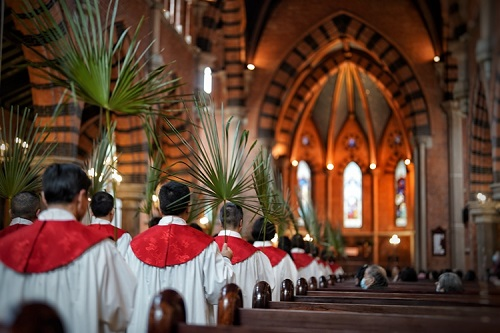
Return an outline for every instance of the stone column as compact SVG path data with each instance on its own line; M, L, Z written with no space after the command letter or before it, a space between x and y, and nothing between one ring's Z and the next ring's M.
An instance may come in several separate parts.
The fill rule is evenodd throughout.
M416 136L416 142L414 155L415 157L415 177L416 181L415 192L415 219L415 233L416 237L415 248L415 262L416 270L427 269L427 256L428 252L427 241L427 207L426 170L426 148L431 147L431 136Z
M462 210L464 206L464 168L463 145L463 121L465 118L465 114L461 108L458 100L451 100L443 103L443 107L448 115L448 149L449 153L450 201L449 205L450 223L450 235L451 261L453 269L459 269L463 271L465 268L465 230L463 221Z
M379 184L381 171L378 167L377 169L371 170L373 186L372 187L373 191L372 192L372 199L373 229L373 263L379 263L379 227Z
M494 201L487 201L483 203L476 201L469 203L471 217L476 226L477 254L477 270L479 281L486 281L488 276L487 271L492 265L492 254L499 248L500 244L497 244L499 226L500 224L500 215L498 211L499 203Z

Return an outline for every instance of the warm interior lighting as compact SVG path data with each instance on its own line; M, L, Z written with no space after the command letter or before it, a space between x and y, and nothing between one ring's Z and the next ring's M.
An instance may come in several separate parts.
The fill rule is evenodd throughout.
M307 235L302 239L307 242L312 242L313 240L313 239L309 234L305 234Z
M209 221L208 217L204 216L201 218L200 218L199 222L201 223L199 224L205 225L209 223Z
M487 197L487 196L481 193L478 193L476 197L477 197L477 198L480 203L484 203L486 201Z
M271 241L273 244L273 246L277 247L279 238L277 233L276 232L274 236L271 240Z
M404 163L406 164L404 165L408 165L412 162L411 161L410 159L405 159Z
M248 64L247 65L247 69L252 71L253 70L255 69L255 65L250 63Z
M433 59L435 63L441 62L440 61L441 59L440 58L437 54Z
M327 164L327 169L329 170L333 170L334 169L334 165L332 163L328 163L330 164Z
M152 197L152 201L154 202L158 202L158 196L157 196L153 194Z
M371 163L369 167L370 167L371 171L372 170L376 169L376 164L375 163Z
M291 165L295 167L298 166L298 161L296 160L292 160L291 164L293 164Z
M401 241L399 237L395 234L390 238L389 243L393 245L397 245L400 244L400 240Z

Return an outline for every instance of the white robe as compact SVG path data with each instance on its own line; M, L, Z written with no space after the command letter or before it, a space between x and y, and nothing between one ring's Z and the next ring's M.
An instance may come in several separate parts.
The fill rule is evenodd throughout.
M214 322L212 310L208 308L218 303L221 290L226 284L234 282L234 273L230 261L222 256L216 243L212 242L209 246L202 251L198 256L183 264L161 268L149 265L138 259L129 245L125 258L138 280L138 285L135 304L135 310L127 332L136 333L146 332L150 308L153 298L156 294L165 289L173 289L180 293L184 301L186 313L186 322L190 324L206 325ZM186 225L185 221L177 217L167 216L161 219L158 226L172 224Z
M275 280L273 270L270 262L267 256L260 251L257 251L244 261L234 264L233 267L235 275L235 282L241 289L243 296L243 308L252 308L253 291L257 282L262 281L266 281L270 286L273 292L275 288ZM242 238L240 234L237 232L229 230L223 230L219 232L218 236L225 236L223 235L232 236L238 238ZM232 249L233 252L238 250L236 249Z
M125 232L116 242L116 246L119 252L123 256L125 256L125 254L129 246L131 239L132 239L129 233ZM110 221L99 218L93 217L91 223L91 225L95 224L106 225L113 225Z
M47 272L23 274L16 272L0 262L0 322L8 322L15 315L12 311L22 302L41 301L53 307L60 315L67 332L75 333L102 332L124 332L133 312L133 297L137 281L110 239L106 239L89 248L80 256L69 264ZM74 216L66 211L58 209L50 209L40 214L39 220L49 220L54 221L75 220Z
M307 279L308 284L311 277L316 277L319 286L319 278L322 274L322 273L319 266L317 262L313 259L311 263L305 267L298 269L298 278L303 278ZM290 253L305 253L305 249L296 248L292 248Z
M273 301L280 301L281 286L282 282L286 279L290 279L295 287L298 276L297 270L292 258L287 254L279 263L272 268L275 279L275 287L273 291L272 298ZM257 241L252 244L257 248L262 247L273 247L272 242L268 241L263 242L261 241Z

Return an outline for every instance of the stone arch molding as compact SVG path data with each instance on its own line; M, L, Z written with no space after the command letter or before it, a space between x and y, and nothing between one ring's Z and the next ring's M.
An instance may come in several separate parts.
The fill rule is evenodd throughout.
M294 45L285 57L275 72L260 108L259 121L259 138L276 139L277 143L284 142L291 142L294 130L300 120L300 113L311 99L314 91L321 88L329 75L344 61L352 61L365 70L377 83L392 105L400 111L401 119L409 133L413 135L430 135L430 117L422 89L411 66L401 52L383 36L367 24L345 12L340 12L323 21ZM332 44L342 40L351 40L360 48L351 48L347 53L342 50L325 52ZM319 56L324 58L318 61L309 61Z

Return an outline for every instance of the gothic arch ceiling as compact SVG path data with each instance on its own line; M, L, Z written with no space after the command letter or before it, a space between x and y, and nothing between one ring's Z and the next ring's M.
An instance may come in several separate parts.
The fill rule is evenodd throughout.
M430 115L421 85L413 67L413 61L422 56L422 52L411 60L406 52L401 52L401 47L375 27L345 9L331 14L301 34L292 45L288 45L286 54L274 51L280 46L276 45L271 48L268 40L264 50L257 47L256 62L265 58L263 65L265 69L274 68L263 100L259 107L259 138L273 138L278 144L279 155L289 155L280 148L280 144L287 146L299 128L303 111L312 107L308 104L322 102L317 100L324 84L344 62L352 62L359 67L364 78L369 79L371 85L376 86L390 108L396 112L399 120L410 135L430 135L431 131ZM432 59L431 55L441 52L437 30L441 23L435 18L440 16L440 3L429 6L426 1L408 1L415 7L413 16L419 16L419 43L426 43L427 61ZM283 54L277 57L281 59L277 66L269 67L272 62L277 63L270 55L274 52ZM275 22L271 33L276 34Z

